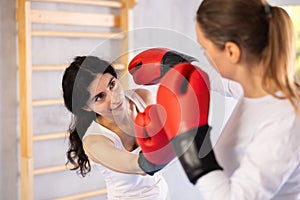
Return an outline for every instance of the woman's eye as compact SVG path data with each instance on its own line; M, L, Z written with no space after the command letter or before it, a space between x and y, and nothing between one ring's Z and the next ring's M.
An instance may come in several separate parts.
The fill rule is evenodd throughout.
M113 82L112 80L109 86L110 91L112 89L116 86L116 81L113 80Z
M105 93L102 93L98 94L95 98L95 102L100 101L102 101L105 97Z

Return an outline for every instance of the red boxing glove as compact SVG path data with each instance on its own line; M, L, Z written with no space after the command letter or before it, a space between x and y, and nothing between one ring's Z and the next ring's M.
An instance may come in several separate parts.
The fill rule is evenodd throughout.
M144 113L139 113L135 120L135 134L138 142L142 150L139 157L139 165L146 173L150 174L161 169L168 163L176 156L172 146L165 132L163 127L163 123L165 120L166 115L164 109L159 105L150 105L145 109ZM164 121L159 121L162 119ZM160 117L157 116L160 115Z
M201 126L208 124L208 118L210 97L209 86L209 79L206 73L201 70L193 65L189 63L182 63L177 65L165 75L161 81L158 89L157 98L157 103L163 106L167 114L165 125L165 129L167 133L170 140L178 134L182 133Z
M128 68L129 72L133 75L133 78L136 84L143 85L151 85L159 83L160 80L168 70L179 63L196 61L196 59L190 56L185 55L181 53L164 48L153 48L144 51L140 53L133 58L129 64Z
M157 99L157 103L161 105L165 109L167 116L160 119L166 119L164 129L176 153L185 172L191 183L195 184L198 179L209 172L216 170L223 170L216 160L210 139L210 132L211 128L208 125L208 118L210 97L209 86L209 79L206 73L199 69L189 63L182 63L177 65L164 76L158 89Z

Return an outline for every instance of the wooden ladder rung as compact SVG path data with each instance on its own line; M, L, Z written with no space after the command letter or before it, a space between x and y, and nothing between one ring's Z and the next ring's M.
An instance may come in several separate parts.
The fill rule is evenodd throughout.
M35 106L42 106L57 105L62 104L64 103L63 99L50 99L52 100L48 99L50 100L36 100L32 101L32 105Z
M35 71L59 71L64 70L69 66L65 65L34 65L33 67L32 65L32 70Z
M38 10L32 10L31 9L30 14L31 23L46 24L68 25L83 26L91 26L112 27L116 27L120 26L120 16L115 15L111 14L98 14L90 13L74 12L60 11Z
M45 167L47 168L34 169L34 175L39 175L51 173L62 171L68 170L67 166L65 165L59 165L61 166Z
M43 141L47 140L62 139L68 137L68 133L64 132L60 132L62 133L57 133L45 134L33 135L33 141Z
M67 65L34 65L33 67L32 65L32 70L35 71L60 71L64 70L69 66ZM125 65L124 64L116 63L117 64L112 64L115 70L123 70L125 69Z
M53 199L56 200L68 200L81 199L85 199L90 197L103 195L107 193L107 191L104 187L103 189L101 189L93 191L83 193L69 196Z
M39 36L58 37L64 37L83 38L107 38L116 39L120 39L124 38L124 35L120 33L109 33L91 32L87 32L69 31L58 31L40 30L32 30L31 32L32 36Z
M123 64L113 64L114 69L117 70L124 70L125 69L125 65Z
M41 175L46 174L53 173L61 171L69 170L68 166L64 165L59 165L57 166L47 167L36 169L34 169L34 175ZM90 162L91 166L95 165L95 163L91 161Z
M110 0L109 1L105 0L30 0L36 2L41 2L58 3L62 3L79 4L85 5L98 6L109 7L116 8L120 8L122 7L122 3L118 1L114 1Z

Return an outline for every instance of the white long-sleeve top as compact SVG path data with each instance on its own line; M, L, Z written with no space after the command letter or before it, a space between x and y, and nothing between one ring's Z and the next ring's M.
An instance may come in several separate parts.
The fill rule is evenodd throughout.
M224 170L213 171L198 179L196 186L202 193L204 199L215 200L267 200L271 199L282 200L291 200L300 199L300 119L296 114L292 106L288 100L280 100L270 95L260 98L244 98L239 88L234 84L230 87L230 80L223 83L225 89L223 94L227 95L232 94L239 100L217 141L214 147L214 151L218 162Z

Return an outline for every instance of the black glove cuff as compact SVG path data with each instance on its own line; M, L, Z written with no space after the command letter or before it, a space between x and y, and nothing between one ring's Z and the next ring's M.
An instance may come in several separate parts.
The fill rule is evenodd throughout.
M207 125L190 130L177 136L171 141L176 153L179 157L180 162L190 181L195 184L198 179L204 175L212 171L217 170L222 170L217 161L215 157L214 153L210 139L210 132L211 128Z
M144 155L142 151L139 152L138 163L140 168L147 174L152 176L156 172L160 170L166 166L168 164L158 165L154 164L148 161Z
M190 62L197 61L199 60L195 58L172 50L173 51L169 51L163 56L161 64L161 72L162 76L174 66L180 63L187 62L192 63Z

